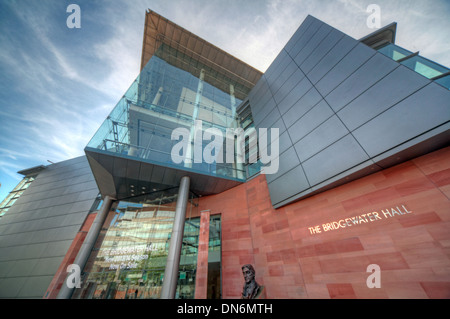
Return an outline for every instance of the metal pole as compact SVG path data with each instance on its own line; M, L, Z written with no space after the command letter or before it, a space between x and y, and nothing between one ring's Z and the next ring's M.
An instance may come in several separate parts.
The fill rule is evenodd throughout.
M94 246L102 227L114 201L114 199L107 195L104 199L101 211L98 212L96 217L93 222L85 239L77 255L73 264L78 265L82 271L89 257L93 247ZM57 296L57 299L70 299L73 293L75 288L70 288L67 284L67 276Z
M164 275L163 284L161 292L161 299L174 299L176 291L180 259L184 229L185 217L189 196L190 178L186 176L181 179L179 188L177 201L174 221L167 260Z

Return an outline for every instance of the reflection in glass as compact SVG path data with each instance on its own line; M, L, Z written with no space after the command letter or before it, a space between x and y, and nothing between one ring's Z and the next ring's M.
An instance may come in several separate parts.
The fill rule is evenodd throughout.
M217 66L211 67L201 62L198 57L190 56L167 45L162 44L88 144L88 148L117 155L130 156L154 164L177 168L185 168L194 172L236 180L245 180L245 172L234 164L217 162L209 164L204 161L188 165L184 162L177 164L171 159L171 150L180 141L171 139L172 132L177 128L192 129L195 120L202 120L202 131L211 128L219 129L225 137L227 129L238 128L239 124L236 113L236 108L248 94L253 85L244 85L236 76ZM225 138L222 150L224 160L226 157ZM203 141L203 148L211 141Z
M406 57L407 56L408 56L413 53L400 47L395 45L396 44L389 43L389 44L382 47L376 50L381 53L396 61Z
M418 73L430 79L440 75L449 71L450 70L438 64L420 56L415 56L401 62L404 65Z
M158 299L160 295L176 207L177 188L132 198L127 201L120 201L115 209L111 211L83 272L82 285L81 289L76 289L72 298L91 299ZM192 195L188 206L179 271L180 275L177 290L177 298L194 298L195 286L195 275L199 229L199 218L190 218L196 211L197 201Z
M411 52L391 43L376 49L381 53L400 63L416 72L437 83L443 86L448 89L450 89L450 80L448 75L446 75L450 70L450 69L423 57L419 55L413 55Z

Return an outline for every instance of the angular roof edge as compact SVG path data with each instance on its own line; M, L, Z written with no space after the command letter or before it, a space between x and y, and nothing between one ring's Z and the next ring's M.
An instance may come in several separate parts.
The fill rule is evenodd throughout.
M362 38L357 41L359 41L373 48L385 43L391 43L395 44L395 40L396 34L397 24L396 22L392 22L392 23L381 28L370 34L365 36Z
M141 61L141 71L158 48L160 44L164 43L173 46L194 58L200 58L215 68L220 69L232 74L243 81L255 85L263 73L255 68L187 30L155 12L149 9L146 12Z

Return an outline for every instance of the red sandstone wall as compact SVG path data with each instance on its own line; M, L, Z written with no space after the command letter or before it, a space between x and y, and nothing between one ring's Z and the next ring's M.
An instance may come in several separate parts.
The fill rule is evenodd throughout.
M222 246L223 298L239 298L244 283L241 271L242 264L251 263L255 266L258 283L265 285L267 298L450 298L450 147L421 157L276 210L271 207L265 176L261 176L221 194L200 199L199 211L208 209L213 214L222 213ZM366 222L325 232L322 224L338 221L376 211L382 219L365 216ZM367 288L366 281L369 275L366 268L371 264L378 264L381 270L381 288ZM387 218L380 211L398 207L401 213ZM309 227L318 226L322 233L312 234ZM402 209L401 205L405 205L409 213Z

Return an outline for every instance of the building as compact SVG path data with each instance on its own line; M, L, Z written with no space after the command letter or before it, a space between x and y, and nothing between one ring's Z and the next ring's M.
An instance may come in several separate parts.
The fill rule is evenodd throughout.
M309 15L264 74L150 10L146 17L140 74L85 148L86 156L60 163L22 171L27 181L34 180L24 192L21 187L11 193L16 200L0 221L0 298L240 298L244 282L241 267L246 264L254 265L257 283L264 285L267 298L450 298L450 260L448 254L450 238L450 70L395 44L396 23L391 24L361 39L356 40ZM374 289L368 280L371 269L380 269L382 286ZM72 264L81 267L81 286L76 288L77 279L67 270ZM267 170L271 165L279 166L274 172Z

